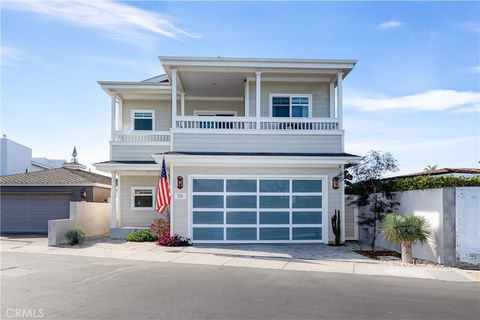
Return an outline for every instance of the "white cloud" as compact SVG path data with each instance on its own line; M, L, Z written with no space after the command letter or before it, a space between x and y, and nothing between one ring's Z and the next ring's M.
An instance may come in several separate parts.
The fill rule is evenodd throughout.
M474 66L471 70L473 71L471 72L480 73L480 65L475 67Z
M404 23L400 21L390 20L392 21L387 21L383 22L377 26L379 27L377 28L384 30L393 29L401 27L405 24Z
M175 26L171 19L158 13L145 10L122 3L118 3L106 0L71 0L66 2L54 1L3 1L3 9L7 9L34 13L48 18L60 20L81 27L91 29L113 38L131 42L154 41L156 37L165 37L175 39L186 37L200 37L187 32Z
M476 92L466 91L462 92L453 90L432 90L421 93L391 98L350 97L345 97L344 102L346 106L357 108L366 111L394 110L411 112L434 111L443 111L474 110L478 110L480 103L480 93Z
M480 33L480 23L478 22L463 22L459 23L454 23L453 25L460 28L471 32Z
M23 61L28 60L30 59L29 55L23 50L17 48L4 46L1 46L0 49L1 65L8 65Z

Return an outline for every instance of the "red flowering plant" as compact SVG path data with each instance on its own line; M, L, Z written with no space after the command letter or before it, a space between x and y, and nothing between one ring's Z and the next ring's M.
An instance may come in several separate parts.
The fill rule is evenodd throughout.
M170 221L168 217L166 218L158 218L154 220L150 226L150 230L155 233L159 235L157 244L163 246L175 247L186 246L191 246L192 244L190 239L175 234L173 235L170 234Z

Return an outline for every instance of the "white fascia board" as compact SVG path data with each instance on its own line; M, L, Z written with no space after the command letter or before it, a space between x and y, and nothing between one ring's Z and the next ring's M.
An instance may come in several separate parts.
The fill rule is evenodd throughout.
M157 170L157 172L160 168L160 164L142 164L120 163L95 163L97 164L93 164L93 165L96 169L100 171L109 173L113 171L147 171L151 170L153 171Z
M159 56L160 62L164 65L177 65L184 64L205 65L211 63L217 63L223 65L233 64L240 65L244 64L249 65L257 64L265 66L270 64L299 65L313 65L317 66L322 65L354 65L359 61L352 59L293 59L271 58L249 58L227 57L193 57L171 56Z
M256 70L262 70L266 72L275 72L275 69L292 69L300 71L310 70L311 73L313 70L328 69L342 70L346 76L356 64L358 60L337 60L315 59L272 59L250 58L225 58L203 57L176 57L160 56L159 59L165 71L168 78L171 79L171 69L178 69L180 72L184 67L209 68L232 68L232 72L239 68L244 69L252 68Z
M320 167L335 166L359 161L361 157L320 157L298 156L233 156L227 155L223 156L215 155L187 155L165 154L166 161L175 165L176 166L213 166L211 165L226 167L232 166L251 167L256 167L261 166L270 167L275 166L286 167L290 166L295 167L303 166L304 167ZM151 155L157 163L161 163L163 155L156 154Z
M120 94L122 90L143 90L156 92L160 92L165 91L165 94L169 93L172 87L168 84L149 83L127 82L122 82L102 81L98 81L98 83L105 92L110 95L114 92L120 92Z

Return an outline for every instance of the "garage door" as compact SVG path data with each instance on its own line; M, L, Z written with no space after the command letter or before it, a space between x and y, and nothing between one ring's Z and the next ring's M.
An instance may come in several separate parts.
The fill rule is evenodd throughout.
M1 197L1 232L11 232L48 233L48 220L59 219L64 219L69 217L69 204L71 195L22 195L3 194Z
M246 178L230 177L212 178L193 178L190 215L192 240L196 243L206 242L210 243L217 242L242 243L255 242L276 243L285 242L325 242L326 224L326 198L324 194L324 178L286 178L282 177L256 178Z

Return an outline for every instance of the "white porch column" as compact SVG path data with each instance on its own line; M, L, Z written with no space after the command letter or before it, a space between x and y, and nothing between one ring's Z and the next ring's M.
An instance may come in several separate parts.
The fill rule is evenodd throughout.
M122 131L123 129L123 98L122 100L119 96L118 100L118 104L117 113L118 113L117 120L117 130Z
M245 113L245 117L249 117L249 85L249 81L247 78L245 81Z
M256 110L257 126L257 130L260 129L260 124L261 96L261 72L257 71L256 73L255 71L256 77Z
M329 90L330 98L330 118L334 118L335 116L335 91L334 80L331 80L330 83L330 92Z
M117 185L116 184L116 171L112 171L111 174L111 228L116 228L117 226L116 207L117 202L116 199L116 189Z
M116 104L117 94L115 93L113 93L111 99L111 141L114 141L116 128Z
M185 114L185 94L183 91L181 94L181 116L184 116Z
M171 70L172 76L172 85L171 83L172 91L171 93L172 95L171 100L172 98L172 128L175 128L175 121L177 114L177 70Z
M337 74L337 116L339 123L339 129L342 130L343 128L343 99L342 86L343 72L342 74L341 72Z

